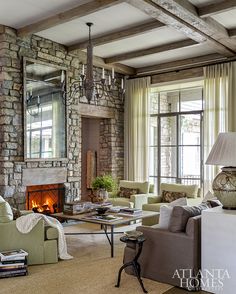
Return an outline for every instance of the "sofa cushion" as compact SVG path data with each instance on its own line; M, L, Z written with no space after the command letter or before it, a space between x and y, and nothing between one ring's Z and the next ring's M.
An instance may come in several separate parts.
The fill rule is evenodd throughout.
M13 220L13 213L11 207L8 202L4 201L0 202L0 223L4 223L9 222Z
M184 232L189 218L192 217L196 216L201 215L202 210L208 209L209 207L207 204L203 203L197 206L176 206L174 207L170 218L169 227L169 231L173 232L174 233L180 232Z
M139 194L139 189L131 188L120 187L120 192L119 190L118 195L119 197L130 198L131 195Z
M163 190L162 193L162 201L168 203L170 203L178 199L186 197L186 193L184 192L175 192L167 191Z
M198 186L196 185L191 185L175 184L161 183L160 187L162 192L164 189L165 191L176 192L185 192L188 198L197 198L198 196Z
M186 198L180 198L172 202L168 205L162 205L160 208L160 209L159 228L164 229L168 229L169 225L170 218L172 213L173 207L177 205L182 206L187 205L187 201Z
M130 188L139 189L139 193L142 194L147 194L149 191L149 183L148 181L144 182L128 181L124 180L120 180L119 186L121 187Z

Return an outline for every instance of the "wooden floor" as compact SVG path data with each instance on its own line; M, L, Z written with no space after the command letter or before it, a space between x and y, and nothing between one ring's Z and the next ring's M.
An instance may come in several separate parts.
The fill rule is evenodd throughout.
M164 293L167 294L183 294L192 293L186 290L175 287L176 288L173 288L169 290L166 292ZM197 291L199 292L194 292L194 294L209 294L209 292L201 291Z

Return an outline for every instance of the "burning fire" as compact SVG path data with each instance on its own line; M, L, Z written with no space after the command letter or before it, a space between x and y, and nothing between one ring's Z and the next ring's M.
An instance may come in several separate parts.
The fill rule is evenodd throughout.
M51 212L55 211L53 209L53 203L54 205L53 201L49 201L51 200L47 198L43 204L41 204L36 201L32 200L31 203L32 209L37 209L37 211L41 213L42 212Z

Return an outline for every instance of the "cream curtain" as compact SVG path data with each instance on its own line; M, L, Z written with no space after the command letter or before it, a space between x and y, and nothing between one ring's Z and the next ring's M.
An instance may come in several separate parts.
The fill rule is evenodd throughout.
M225 63L204 67L204 95L205 99L204 118L204 160L206 160L209 153L219 133L219 132L236 131L236 120L235 116L236 106L235 98L236 90L235 80L236 76L236 63ZM204 192L211 190L211 185L214 178L219 171L219 167L205 165L204 174L205 181L204 186Z
M133 79L126 82L125 116L124 118L125 124L125 128L124 132L125 136L125 177L127 180L140 181L144 181L148 180L148 137L149 101L150 81L150 77L144 77L146 78Z

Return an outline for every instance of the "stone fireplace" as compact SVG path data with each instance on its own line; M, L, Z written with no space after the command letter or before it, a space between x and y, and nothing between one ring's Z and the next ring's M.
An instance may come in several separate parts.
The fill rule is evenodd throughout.
M66 68L68 73L68 83L77 77L85 60L81 60L81 57L75 52L68 52L64 46L38 36L33 35L29 38L20 38L14 29L0 25L0 99L1 105L0 128L0 194L10 202L14 203L19 209L25 209L27 202L27 194L29 187L41 185L63 185L65 189L65 200L66 202L81 198L81 175L86 172L81 168L82 155L81 122L83 116L88 117L98 117L102 118L100 143L103 149L101 150L100 167L99 173L109 173L118 178L123 178L124 164L124 142L123 133L124 123L123 119L124 103L120 98L115 96L111 99L103 98L99 101L98 105L87 104L86 99L78 101L68 107L66 120L67 129L67 158L50 160L45 159L37 160L39 159L27 160L24 156L24 138L23 67L23 57L30 58ZM94 66L94 71L95 77L99 77L102 73L102 69ZM108 75L110 71L105 70L105 74Z

